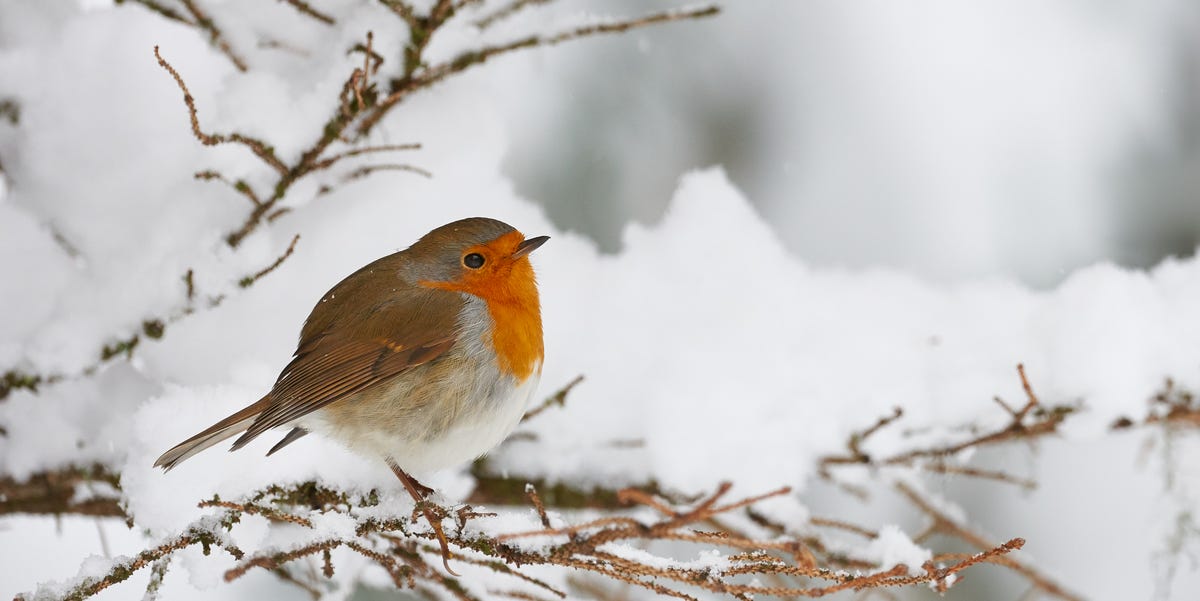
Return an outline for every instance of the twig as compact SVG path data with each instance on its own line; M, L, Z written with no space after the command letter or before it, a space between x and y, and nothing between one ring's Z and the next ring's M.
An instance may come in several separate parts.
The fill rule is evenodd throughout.
M336 20L332 17L315 9L309 4L303 0L280 0L293 7L303 14L313 18L327 25L336 25Z
M683 587L748 599L754 595L819 597L840 591L928 583L944 591L949 576L980 562L999 563L1001 556L1022 545L1019 538L939 569L928 563L924 574L909 576L903 565L857 576L818 567L803 542L785 537L759 541L731 531L701 531L695 526L749 507L760 500L787 492L786 488L726 503L719 503L731 488L726 483L688 508L670 506L647 494L635 492L623 496L660 514L656 521L645 522L613 514L586 523L553 528L536 492L531 490L530 500L542 521L542 530L494 536L462 529L444 538L462 560L519 578L563 597L562 592L519 572L521 566L542 564L587 571L672 597L694 599ZM330 550L345 547L385 569L398 587L437 588L459 599L473 598L455 582L429 564L443 553L435 546L424 543L439 538L432 530L411 531L416 522L400 518L359 520L353 536L319 537L289 549L266 549L247 555L217 537L208 518L203 529L194 525L181 537L143 553L140 560L121 563L100 578L76 587L78 599L97 592L96 581L107 587L154 561L192 544L224 545L240 562L224 574L227 581L237 579L256 568L271 570L286 579L285 565L303 557L316 557L332 568L327 558ZM275 519L292 514L286 521L315 532L309 520L288 510L312 511L314 507L355 517L355 509L344 493L318 488L302 492L273 487L242 502L210 501L204 505L222 509L215 523L228 531L245 513L256 513ZM642 543L653 540L670 541L742 550L723 566L695 566L666 559L646 561L622 556L611 543ZM831 583L814 586L792 586L783 581L771 586L734 580L742 575L807 577ZM516 546L505 543L509 539L544 535L564 542ZM770 554L774 551L797 559L795 564ZM474 559L467 551L485 555L492 560ZM265 509L258 501L270 502L276 509ZM474 511L460 516L460 520L473 519ZM438 508L438 515L447 515L447 510Z
M278 257L272 264L262 269L251 276L247 276L239 280L239 286L245 288L251 286L260 279L273 271L277 268L287 259L293 254L296 245L300 239L300 235L296 234L283 254Z
M95 465L87 468L68 468L61 470L36 473L20 482L8 475L0 479L0 515L17 513L59 515L66 514L102 517L127 517L120 504L119 491L119 476L101 465ZM78 486L94 482L104 483L113 489L114 494L95 494L80 499L77 493Z
M416 150L422 147L420 143L412 143L410 144L403 144L371 146L354 149L336 154L316 162L313 165L313 170L320 170L328 168L332 166L343 159L367 154L394 151Z
M126 580L138 570L161 561L179 550L195 545L202 545L206 550L213 545L221 547L236 559L240 559L243 555L242 551L235 546L223 544L213 533L199 528L189 528L186 532L155 547L143 551L134 557L115 562L106 574L100 577L88 577L61 596L65 599L82 599L92 596L109 587ZM25 595L18 595L16 599L27 599ZM40 598L41 594L35 594L34 598Z
M878 536L878 532L840 520L816 517L812 517L808 522L812 524L818 526L838 529L854 533L865 538L873 539Z
M913 488L902 482L896 482L895 486L901 495L934 521L933 528L958 538L982 551L995 547L982 536L961 525L920 496ZM1031 566L1010 558L1004 565L1025 577L1032 585L1048 594L1067 601L1082 601L1082 597L1067 591Z
M634 29L669 22L710 17L717 15L721 11L716 5L697 8L664 11L638 18L583 26L548 36L532 36L506 44L486 47L478 50L464 53L446 62L423 70L420 75L409 75L393 84L392 92L372 108L370 112L357 127L360 136L367 135L389 110L414 91L429 87L450 76L484 63L494 57L522 49L551 46L568 41L601 34L625 32Z
M297 515L282 512L272 508L259 506L252 503L236 503L224 501L214 498L197 504L199 508L218 507L232 510L242 513L252 515L259 515L271 520L290 523L309 528L313 527L311 520Z
M937 473L952 473L1009 483L1031 488L1036 483L1006 473L947 465L944 460L970 448L990 445L1015 440L1029 440L1057 432L1058 425L1074 410L1069 406L1043 407L1029 383L1023 365L1018 364L1017 369L1028 401L1018 409L1014 409L998 397L994 399L1010 416L1009 423L998 429L974 436L958 443L934 447L913 449L882 458L873 457L862 450L861 446L868 437L898 420L903 412L897 407L891 415L880 418L874 425L860 433L852 433L847 443L848 454L824 456L819 462L818 472L825 480L834 481L829 468L841 465L866 465L873 468L916 466L924 470Z
M956 466L938 462L930 462L922 465L923 470L935 473L960 475L1003 482L1015 485L1028 490L1037 489L1037 482L1028 478L1023 478L1001 471L987 470L962 466Z
M170 20L194 27L197 25L190 19L170 8L165 6L154 0L114 0L117 5L130 1L139 4L156 13Z
M564 407L566 398L573 388L584 380L584 375L578 375L564 386L546 399L539 405L527 411L520 421L522 422L529 421L552 406Z
M488 15L479 19L474 22L475 27L481 29L485 29L498 22L514 15L528 7L547 4L554 0L513 0L513 1Z
M190 303L194 298L195 293L194 276L194 269L189 268L183 277L186 288L186 300Z
M225 183L244 196L255 206L260 206L263 204L258 196L245 180L239 179L235 181L230 181L221 174L212 170L203 170L195 173L193 177L198 180L209 181L218 181Z
M219 134L206 134L200 128L194 99L179 72L162 57L157 44L154 48L154 53L159 65L171 75L184 95L184 101L188 110L191 127L194 135L202 144L209 146L227 143L236 143L247 147L260 159L278 173L285 175L288 171L288 167L274 155L273 150L263 141L236 133L227 135Z
M146 589L143 601L153 601L158 598L158 593L170 564L172 557L169 555L158 560L152 565L150 577Z
M248 68L244 60L235 53L230 45L212 19L200 9L194 0L179 0L193 17L192 25L207 32L211 43L227 56L237 69L242 72L246 72Z
M531 484L526 484L526 491L530 501L534 507L544 528L548 529L552 527L544 505L541 499L538 495L535 487Z
M432 178L433 174L424 169L410 165L402 164L378 164L361 167L351 172L342 178L343 183L359 179L376 172L381 171L403 171L417 174L427 178Z

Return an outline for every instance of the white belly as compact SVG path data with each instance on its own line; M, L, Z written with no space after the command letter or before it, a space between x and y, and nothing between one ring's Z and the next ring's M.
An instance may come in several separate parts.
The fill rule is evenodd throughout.
M489 409L473 413L456 423L439 436L416 443L392 439L383 443L388 456L409 473L422 473L463 464L480 457L500 444L515 428L523 416L540 379L536 372L519 385L507 387L507 394L500 393L488 401Z
M460 465L475 459L496 447L509 435L520 421L538 384L540 370L536 370L523 383L497 384L486 399L467 399L456 418L440 429L423 426L421 416L412 415L413 419L405 420L399 416L380 413L377 420L332 420L321 411L306 416L298 425L342 443L354 451L364 455L392 460L407 472L415 475ZM388 423L391 427L379 427Z

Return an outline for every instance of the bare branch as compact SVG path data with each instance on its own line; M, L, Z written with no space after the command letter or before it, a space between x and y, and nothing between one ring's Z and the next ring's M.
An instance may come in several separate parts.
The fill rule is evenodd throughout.
M328 168L332 166L343 159L368 154L393 151L418 150L423 146L418 143L412 143L408 144L369 146L355 149L339 153L322 160L314 163L312 168L314 171Z
M192 25L208 33L211 44L225 54L239 71L246 72L248 68L244 60L236 54L210 16L199 8L194 0L179 0L192 16Z
M198 171L194 174L194 178L198 180L209 181L219 181L228 185L240 194L248 198L253 205L258 206L263 204L261 200L255 192L245 180L230 181L221 174L212 170Z
M292 240L284 253L280 256L270 265L257 272L251 276L246 276L239 281L239 286L245 288L250 286L266 275L278 268L281 264L293 254L296 245L300 239L300 235L296 234Z
M847 443L848 454L826 456L820 459L818 472L825 480L834 481L830 468L848 465L865 465L873 468L894 467L915 467L935 473L953 473L1019 485L1027 488L1034 487L1034 482L1007 473L947 465L945 460L967 449L1017 440L1026 441L1057 432L1058 426L1075 408L1063 405L1046 407L1041 404L1028 381L1023 365L1018 365L1017 370L1028 400L1020 409L1014 409L998 398L995 399L1010 416L1010 422L1003 427L976 435L957 443L932 447L917 448L881 458L872 457L861 449L861 445L873 434L897 421L903 414L899 407L890 415L879 419L874 425L860 433L852 433Z
M342 182L345 183L362 178L379 171L403 171L417 174L427 178L432 178L433 174L424 169L410 165L402 164L379 164L361 167L351 172L342 178Z
M358 126L359 135L366 135L386 115L389 110L414 91L429 87L452 75L482 64L494 57L522 49L551 46L573 40L602 34L626 32L635 29L669 22L710 17L719 14L720 10L717 6L706 6L700 8L664 11L637 18L583 26L548 36L532 36L503 45L486 47L475 51L464 53L449 61L425 70L419 75L406 77L397 83L391 93L377 104Z
M527 411L520 421L524 422L532 419L552 406L564 407L567 396L573 389L584 380L584 375L578 375L559 390L547 398L539 405Z
M194 27L198 25L190 19L170 8L154 0L114 0L117 5L130 1L139 4L152 11L170 20Z
M327 25L336 25L336 20L332 17L315 9L309 4L303 0L280 0L290 5L303 14L313 18Z
M277 172L285 175L288 171L287 166L275 156L273 150L265 143L260 140L236 133L228 135L214 134L206 134L200 128L194 99L181 76L176 69L163 59L156 44L154 48L154 54L160 66L170 73L184 95L184 101L187 107L193 134L202 144L210 146L227 143L235 143L243 145L250 149L255 155Z
M514 0L506 5L484 17L479 19L474 22L475 26L480 29L485 29L498 22L508 18L518 13L528 7L547 4L554 0Z
M895 486L902 496L933 520L934 529L958 538L982 551L996 547L982 536L961 525L926 500L911 487L903 482L896 482ZM1032 585L1045 593L1067 601L1083 601L1082 597L1068 591L1031 566L1009 558L1002 564L1025 577Z

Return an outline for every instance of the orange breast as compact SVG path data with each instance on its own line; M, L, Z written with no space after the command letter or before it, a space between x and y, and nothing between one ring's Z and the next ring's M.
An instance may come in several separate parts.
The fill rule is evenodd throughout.
M488 308L494 324L494 328L492 338L501 370L512 374L522 381L529 377L543 359L543 338L540 311L537 304L536 291L534 294L532 312L526 303L517 304L487 300Z

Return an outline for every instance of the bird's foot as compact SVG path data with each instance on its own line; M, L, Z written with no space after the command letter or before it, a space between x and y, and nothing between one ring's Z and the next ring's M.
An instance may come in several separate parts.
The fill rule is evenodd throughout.
M442 519L450 515L449 511L427 499L435 490L422 484L389 459L388 464L414 500L414 520L416 511L421 511L434 533L440 545L444 567L448 573L456 577L461 576L450 567L449 560L452 556L442 524Z

